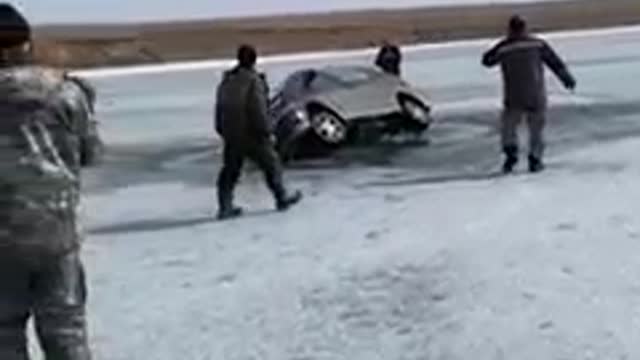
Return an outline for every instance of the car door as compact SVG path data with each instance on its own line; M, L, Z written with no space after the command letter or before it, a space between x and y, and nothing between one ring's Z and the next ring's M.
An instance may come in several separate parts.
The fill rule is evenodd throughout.
M358 84L358 85L354 90L354 96L361 100L365 108L364 109L361 116L366 117L374 117L388 114L392 112L397 105L395 100L394 87L389 81L390 77L384 74L375 72L377 73L371 73L367 81Z
M346 112L352 111L349 107L343 105L351 103L345 100L350 94L350 89L335 78L327 75L328 74L318 71L314 75L312 81L308 83L311 101L317 101L329 107L340 115L344 117Z

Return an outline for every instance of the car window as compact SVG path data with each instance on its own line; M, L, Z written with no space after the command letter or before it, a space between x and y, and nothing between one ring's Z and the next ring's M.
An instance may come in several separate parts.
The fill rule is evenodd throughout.
M342 86L341 82L334 78L325 74L321 73L317 73L313 80L311 84L311 90L315 92L320 92L329 91L338 88Z
M304 96L314 93L330 91L341 87L350 86L369 81L377 75L375 71L370 71L365 68L361 68L330 68L318 71L311 69L304 70L294 73L287 78L279 88L278 93L285 101L292 101Z
M328 68L326 71L327 74L338 81L344 84L351 85L355 85L373 80L375 78L380 75L378 73L372 70L364 68L352 67L347 67L341 68L335 67L337 68Z
M280 91L282 96L287 100L291 100L306 94L310 92L309 84L310 80L312 80L315 74L315 72L311 70L306 70L297 72L288 77L283 84Z

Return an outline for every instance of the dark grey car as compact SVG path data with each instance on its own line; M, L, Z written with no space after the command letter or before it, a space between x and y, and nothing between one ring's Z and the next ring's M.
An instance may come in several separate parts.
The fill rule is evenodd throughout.
M372 126L384 133L397 133L403 131L421 133L427 130L432 123L431 104L426 94L411 86L399 77L385 73L374 67L360 66L334 66L317 69L304 69L291 74L276 90L270 104L279 151L284 158L289 158L303 147L321 144L327 149L332 149L347 142L363 125Z

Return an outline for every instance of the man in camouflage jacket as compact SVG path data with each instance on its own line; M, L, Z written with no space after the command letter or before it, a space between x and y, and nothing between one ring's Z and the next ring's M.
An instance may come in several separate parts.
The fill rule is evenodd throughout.
M0 302L0 360L28 360L28 355L25 329L29 318L33 318L40 345L47 360L87 360L91 358L87 337L87 328L85 316L86 290L84 271L79 254L81 238L77 228L77 212L79 197L80 154L78 145L83 135L82 130L88 120L88 100L70 86L61 73L26 65L30 60L30 31L26 20L10 5L0 3ZM25 142L16 143L10 134L20 123L28 123L30 127L22 125ZM16 156L29 148L34 157L22 157L16 162ZM30 114L35 120L24 120L25 114ZM37 176L48 181L38 182ZM48 180L59 179L58 184Z

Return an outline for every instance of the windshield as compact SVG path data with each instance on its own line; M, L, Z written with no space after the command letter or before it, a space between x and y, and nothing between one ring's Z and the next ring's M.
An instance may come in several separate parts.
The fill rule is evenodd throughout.
M276 93L285 100L289 101L314 93L328 91L339 87L344 86L344 82L339 79L329 75L323 72L311 69L299 71L294 73L285 80L282 84L278 86Z
M379 76L379 73L374 70L368 68L360 67L327 67L323 72L329 77L344 84L351 85L358 84L370 81L374 79Z
M374 80L381 74L373 69L363 67L327 67L320 70L312 69L306 69L295 72L291 75L276 88L274 100L289 102L302 98L311 94L325 92L335 90L341 88L347 88Z

